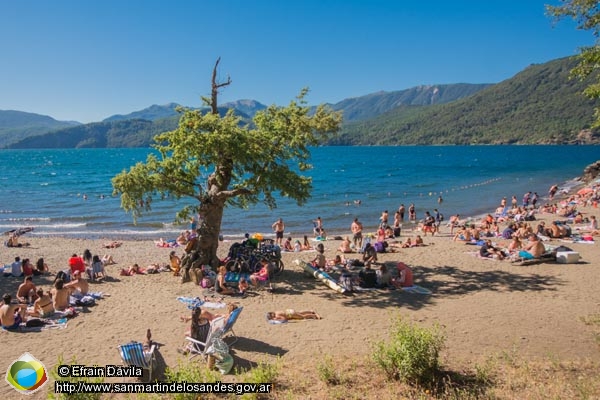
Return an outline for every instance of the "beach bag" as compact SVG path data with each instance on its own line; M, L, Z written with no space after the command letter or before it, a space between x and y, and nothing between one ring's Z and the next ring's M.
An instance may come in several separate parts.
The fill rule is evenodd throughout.
M350 274L343 274L340 278L339 283L345 290L349 292L353 292L353 286L352 275Z
M229 346L220 338L215 338L210 346L207 350L207 354L214 357L215 361L215 365L222 375L226 374L230 372L233 366L234 361L232 356L229 353Z
M204 288L211 288L214 284L212 280L208 277L203 277L201 281L201 287Z

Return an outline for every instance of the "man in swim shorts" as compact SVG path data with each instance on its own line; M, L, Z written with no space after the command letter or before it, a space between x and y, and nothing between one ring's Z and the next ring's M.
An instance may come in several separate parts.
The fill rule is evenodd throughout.
M351 225L350 229L353 234L353 242L355 246L358 250L362 248L362 232L363 226L361 222L359 222L358 218L355 218Z
M275 241L277 245L281 246L284 234L285 226L283 221L280 217L275 223L273 223L272 227L276 235L276 241Z
M537 258L541 257L545 250L545 245L541 242L536 234L530 234L528 244L524 246L523 250L519 252L519 256L526 259Z
M25 318L26 306L18 304L12 304L12 299L9 294L5 294L3 297L4 304L0 307L0 320L2 328L6 330L17 330L22 322L25 322Z

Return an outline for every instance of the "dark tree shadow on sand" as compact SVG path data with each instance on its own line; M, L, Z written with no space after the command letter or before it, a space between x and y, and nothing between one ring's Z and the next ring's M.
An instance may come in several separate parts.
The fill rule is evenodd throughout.
M457 297L483 291L498 292L521 292L552 291L564 284L563 280L552 275L532 274L522 274L499 270L473 271L463 270L456 266L445 265L440 267L413 266L415 283L431 291L431 295L412 293L401 290L389 290L381 289L358 292L342 295L328 288L321 282L299 270L289 271L284 271L278 290L287 295L301 295L308 290L323 289L315 291L317 296L336 301L342 301L344 305L351 307L369 307L384 308L392 306L403 307L416 310L435 303L436 299L443 297ZM336 273L331 275L337 277Z
M234 357L236 367L240 367L244 369L251 369L257 367L258 363L240 357L236 352L236 351L252 352L264 354L268 354L274 356L282 356L288 352L288 350L281 347L272 345L262 341L250 338L243 337L239 337L238 341L234 345L230 347L230 352Z

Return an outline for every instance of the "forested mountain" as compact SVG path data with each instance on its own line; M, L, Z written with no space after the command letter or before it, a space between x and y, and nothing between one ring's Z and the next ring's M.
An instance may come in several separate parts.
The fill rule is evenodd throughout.
M346 99L337 103L330 105L333 110L344 112L344 123L370 119L376 117L401 106L427 106L437 104L442 104L468 97L492 85L490 84L446 84L444 85L432 85L420 86L404 90L389 92L383 91L359 97Z
M151 137L163 131L173 129L177 124L177 119L170 118L157 121L150 121L138 119L120 121L92 123L59 130L43 135L29 137L9 146L11 148L107 148L130 147L148 147Z
M576 63L576 58L563 58L539 65L532 65L512 78L482 90L467 98L441 105L425 106L402 106L376 118L345 125L341 134L330 144L345 145L449 144L554 143L597 143L600 138L596 132L586 131L592 123L595 103L581 94L592 78L583 82L569 79L569 72Z
M174 116L158 119L152 121L144 119L133 119L106 121L81 125L69 128L56 130L42 135L32 136L7 145L8 148L89 148L148 147L153 143L152 138L159 133L172 130L177 127L180 115L176 112ZM245 120L250 119L247 115L235 110L237 114ZM227 112L226 108L220 107L219 112L223 115ZM209 112L207 108L202 112Z
M72 126L79 125L79 122L71 121L58 121L48 116L20 111L8 110L0 110L0 144L10 141L15 142L30 136L42 134L55 129Z

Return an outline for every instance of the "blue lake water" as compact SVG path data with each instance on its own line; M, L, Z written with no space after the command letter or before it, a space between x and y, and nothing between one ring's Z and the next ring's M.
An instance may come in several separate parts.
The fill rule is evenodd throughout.
M375 230L382 211L388 209L391 215L402 204L415 203L418 217L437 207L446 217L452 214L473 215L494 211L502 197L516 195L520 202L524 193L531 190L539 193L543 201L550 185L573 186L571 180L581 175L585 166L600 159L600 146L405 146L401 147L321 147L312 149L314 170L308 172L313 178L313 198L301 208L288 199L280 199L277 209L269 210L265 205L257 205L248 210L226 208L221 232L227 237L239 237L245 232L271 234L271 225L279 217L284 219L287 235L298 237L312 232L312 221L318 216L322 217L326 229L331 233L346 233L353 218L358 217L368 230ZM154 201L152 211L144 216L134 225L131 216L120 209L120 199L112 196L111 178L139 161L144 161L151 149L94 149L0 150L0 232L32 225L35 230L27 235L120 239L127 238L174 238L186 225L173 225L175 214L185 201ZM437 205L440 194L443 199L442 205ZM355 205L354 200L361 200L361 205Z

